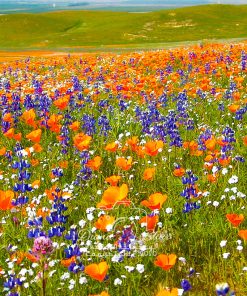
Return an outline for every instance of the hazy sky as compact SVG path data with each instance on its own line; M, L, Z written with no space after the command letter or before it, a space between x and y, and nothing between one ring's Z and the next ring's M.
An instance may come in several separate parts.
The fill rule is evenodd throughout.
M175 5L181 4L181 6L188 4L195 4L193 5L199 4L212 3L233 4L247 4L247 0L0 0L0 3L18 3L22 4L26 3L26 4L30 3L35 4L45 4L62 3L66 4L67 3L79 3L86 2L90 4L91 3L103 3L101 4L107 3L118 4L118 3L125 4L123 3L129 4L133 4L133 5L137 4L142 6L155 4L160 5L172 5L177 4Z
M76 3L83 2L93 3L97 2L98 3L103 2L101 3L108 2L114 2L116 3L121 2L138 3L143 5L151 3L157 2L160 4L166 4L181 3L181 4L190 2L197 3L199 4L203 2L214 3L221 2L219 3L238 4L247 4L247 0L179 0L181 1L175 0L141 0L143 1L137 0L0 0L0 4L2 2L19 2L26 3L30 2L35 3L48 3L65 2L69 3L78 2Z

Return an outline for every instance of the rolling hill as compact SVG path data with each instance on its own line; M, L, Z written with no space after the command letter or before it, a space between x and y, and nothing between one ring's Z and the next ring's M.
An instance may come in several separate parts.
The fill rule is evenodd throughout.
M205 5L199 6L181 8L170 10L165 10L143 13L118 12L106 11L64 11L33 14L20 14L0 15L0 49L5 50L30 49L46 49L77 48L89 46L99 47L110 46L117 46L121 45L132 46L139 44L153 44L213 39L243 38L247 37L247 5Z

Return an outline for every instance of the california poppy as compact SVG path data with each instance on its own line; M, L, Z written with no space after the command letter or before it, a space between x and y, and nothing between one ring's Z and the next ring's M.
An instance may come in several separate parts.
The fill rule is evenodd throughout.
M13 197L14 199L14 192L10 190L4 191L0 190L0 210L8 210L12 208L13 208L12 202L11 204Z
M12 123L14 120L11 113L5 113L2 119L3 121L7 122Z
M5 137L10 138L14 138L14 128L11 128L7 130L4 134Z
M145 153L150 156L156 156L161 149L162 149L164 144L163 141L159 140L160 141L150 141L145 144Z
M116 164L117 166L126 171L130 169L132 165L132 157L130 157L127 159L126 159L123 157L119 157L118 159L117 157Z
M99 170L99 169L102 164L102 158L99 156L97 156L87 162L86 165L86 167L88 167L93 170Z
M32 146L35 152L41 152L43 150L42 146L38 143L36 143Z
M146 228L146 229L148 232L152 232L154 231L157 224L159 220L159 216L157 215L148 215L144 217L139 220L139 224L145 224Z
M136 136L133 137L127 140L127 145L130 146L130 147L132 151L136 151L136 150L138 146L138 137Z
M108 262L103 261L98 264L91 264L85 267L85 268L84 272L92 278L101 282L106 278L107 270L108 272L109 267L107 263Z
M231 157L225 157L223 158L219 158L218 161L222 166L228 166L231 161Z
M235 227L237 227L242 223L244 219L244 215L242 214L239 215L235 214L226 214L226 217L229 222Z
M103 194L101 202L96 206L99 208L106 209L110 209L115 205L120 204L129 205L130 203L130 201L126 199L127 197L128 192L128 188L127 184L122 184L120 187L116 186L111 186L107 189L105 191Z
M217 180L217 175L215 174L208 174L207 177L208 181L212 183L215 183Z
M213 151L215 147L217 142L216 141L214 138L211 138L205 141L205 145L207 149L212 151L212 149Z
M109 292L103 291L99 294L91 294L88 296L109 296L111 295L107 293Z
M89 145L92 139L92 137L87 135L83 133L80 133L76 135L73 138L74 146L80 151L87 150L89 147Z
M121 176L118 176L115 175L108 177L104 180L112 186L116 186L121 178Z
M33 109L25 110L23 113L21 117L21 118L26 124L31 126L35 128L36 128L37 125L36 124L35 119L36 115L34 109L32 108Z
M30 161L31 165L34 167L38 165L40 163L38 159L36 159L32 158Z
M177 167L179 168L175 168L173 172L173 175L177 177L182 177L185 173L185 169L181 167Z
M106 151L114 152L117 151L118 147L118 143L114 142L110 142L112 143L107 144L105 148Z
M61 115L52 114L48 120L47 119L47 124L51 131L56 132L54 133L59 133L61 128L61 124L59 124L60 120L64 117Z
M69 127L71 130L76 131L80 128L80 122L78 121L74 121Z
M0 150L0 156L1 156L5 155L6 151L7 151L5 147L2 147Z
M62 98L61 98L54 101L54 105L61 110L63 110L67 108L69 101L69 97L67 96Z
M238 110L240 109L240 105L235 104L231 104L233 105L228 106L229 111L233 113L234 113Z
M111 225L113 225L115 221L115 218L113 216L105 215L101 215L95 223L95 227L100 230L104 232L107 232L108 230L107 228Z
M154 263L155 265L160 267L165 270L169 270L170 269L175 265L177 258L178 257L174 254L168 254L170 255L163 254L161 254L157 256L155 261Z
M39 261L40 259L34 255L28 252L26 252L25 255L26 258L30 261L34 263Z
M247 146L247 135L243 137L243 143L246 147Z
M36 181L32 182L32 187L35 189L40 187L40 180L34 180Z
M149 168L145 169L145 170L143 174L143 179L146 180L153 180L155 173L155 168Z
M243 240L247 240L247 230L240 230L238 233L238 234Z
M41 138L42 130L40 129L36 129L38 130L35 130L31 132L27 135L26 134L26 138L30 140L35 143L39 143Z
M177 288L173 288L171 291L166 289L164 290L159 291L156 295L157 296L178 296L179 294L178 295L178 290Z
M148 200L143 200L141 203L142 205L147 207L152 210L159 209L160 209L165 201L166 201L167 197L167 196L160 193L154 193L149 196Z
M14 259L16 263L17 265L18 263L18 265L22 263L22 262L25 257L25 253L21 251L17 251L17 252L12 254L11 257L12 262Z
M69 267L71 263L75 263L76 261L76 256L72 256L71 258L66 259L62 259L61 261L61 265L68 268Z

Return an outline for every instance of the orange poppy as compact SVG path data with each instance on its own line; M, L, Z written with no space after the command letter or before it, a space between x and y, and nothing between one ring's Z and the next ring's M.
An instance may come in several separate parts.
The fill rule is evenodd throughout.
M205 162L209 162L213 160L215 158L210 154L208 154L204 159Z
M157 293L156 296L178 296L179 294L178 295L178 290L177 288L173 288L170 292L170 290L162 290Z
M8 138L14 138L14 128L10 128L7 132L4 133L4 136Z
M32 183L32 187L35 188L35 189L40 187L40 180L36 180Z
M39 160L37 159L32 158L30 161L31 165L35 167L36 166L39 164Z
M9 190L5 191L0 190L0 210L8 210L12 208L13 208L12 202L11 204L13 197L14 199L14 192Z
M192 151L196 151L198 147L198 143L193 140L190 142L189 141L188 148Z
M43 216L42 217L44 218L50 214L50 210L48 209L39 208L37 211L37 217Z
M93 170L99 170L99 169L102 164L102 158L99 156L94 157L92 160L90 160L88 161L86 165L86 167L87 167Z
M26 138L30 140L35 143L39 143L41 138L42 130L40 129L36 129L38 130L35 130L31 132L27 135L26 134Z
M21 118L26 124L31 126L35 128L36 126L35 119L36 115L34 109L29 109L31 110L25 110L22 115Z
M25 257L25 253L20 251L16 251L18 252L12 254L10 258L11 258L12 262L15 258L16 262L17 265L18 263L18 265L22 263L22 262Z
M216 141L214 138L210 138L212 139L209 139L205 141L205 145L207 149L212 151L212 149L213 151L215 147L217 142Z
M27 252L25 253L25 257L29 260L34 263L39 261L39 258L38 258L32 254Z
M0 156L4 156L6 152L7 151L5 147L4 147L0 149Z
M7 122L12 123L14 120L11 113L5 113L5 114L2 119L3 121Z
M235 104L231 104L233 105L228 106L229 111L233 113L234 113L238 110L240 109L240 105Z
M208 170L211 170L214 164L213 163L209 163L208 162L204 163L203 167Z
M50 189L46 189L45 192L46 196L47 194L48 199L53 200L54 198L54 194L56 194L56 190L55 192L57 186L55 185L53 185Z
M146 180L153 180L155 173L155 168L149 168L145 169L145 170L143 174L143 179Z
M36 143L32 146L35 152L41 152L43 150L42 146L38 143Z
M146 229L148 232L152 232L154 231L159 220L159 216L157 215L148 215L144 217L139 220L139 224L141 224L145 223L146 225Z
M78 121L76 121L72 123L69 127L71 130L76 131L80 128L80 122Z
M155 265L160 267L164 270L166 270L166 271L170 269L175 265L177 258L178 257L174 254L168 254L170 255L163 254L161 254L157 256L155 261L154 263Z
M137 146L135 150L136 154L141 158L144 158L146 154L145 153L145 148L141 146Z
M167 197L167 196L160 193L154 193L149 196L148 200L143 200L141 203L142 205L147 207L151 210L160 209L165 201L166 201Z
M99 294L91 294L88 296L110 296L110 294L108 292L104 291L103 291Z
M207 177L208 181L212 183L215 183L217 180L217 175L212 174L208 174Z
M243 143L246 147L247 146L247 135L243 137Z
M112 186L116 186L120 180L121 178L121 176L118 176L115 175L108 177L104 180Z
M137 136L136 136L132 137L133 138L127 140L127 145L130 146L130 147L132 151L136 151L138 145L138 141L139 141Z
M231 161L231 157L227 157L225 158L219 158L218 161L222 166L226 166L229 165L230 161Z
M116 186L111 186L107 189L105 191L103 194L101 202L97 205L98 208L107 209L112 209L113 206L119 204L129 205L130 203L130 201L126 199L127 197L128 192L128 188L127 184L122 184L120 187Z
M159 140L160 141L150 141L145 144L145 153L150 156L156 156L161 149L162 149L164 144L163 141Z
M85 268L84 272L92 278L101 282L104 281L105 278L108 271L109 267L107 263L108 262L103 261L98 264L91 264L85 267Z
M76 256L72 256L71 258L67 259L62 259L61 261L61 265L68 268L69 267L71 263L75 263L76 261Z
M64 161L60 161L59 164L60 168L63 168L64 169L68 168L68 161L66 160Z
M100 230L104 232L107 232L108 231L107 228L108 227L111 225L113 225L115 221L115 218L113 216L105 215L101 215L95 223L95 227Z
M22 135L21 133L17 133L19 134L14 134L13 136L13 140L14 139L17 141L21 141Z
M69 101L69 97L66 96L66 97L58 99L54 101L54 105L61 110L63 110L67 108Z
M240 230L238 233L238 234L243 240L247 240L247 230Z
M110 142L112 143L107 144L105 148L106 151L115 152L117 151L118 147L118 143L114 142Z
M56 132L54 133L59 133L61 128L61 125L59 123L63 116L61 115L52 114L48 120L47 119L47 124L51 131Z
M122 169L126 171L130 169L132 165L132 157L130 157L127 159L126 159L123 157L119 157L118 159L117 157L116 164L117 166Z
M238 227L244 219L244 215L242 214L239 215L235 214L226 214L226 217L229 222L235 227Z
M83 133L80 133L76 135L73 138L74 146L80 151L87 150L89 147L89 145L92 139L92 137L87 135Z
M177 177L181 177L184 176L185 172L185 169L181 167L174 169L173 174L173 175Z

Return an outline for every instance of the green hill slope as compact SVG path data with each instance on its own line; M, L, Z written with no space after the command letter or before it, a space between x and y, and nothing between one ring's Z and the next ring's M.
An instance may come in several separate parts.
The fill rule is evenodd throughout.
M242 38L247 37L247 5L206 5L200 6L183 8L172 10L166 10L144 13L113 12L103 11L68 11L47 13L33 14L0 15L0 49L54 48L112 45L129 44L158 43L169 42L192 41L206 39Z

